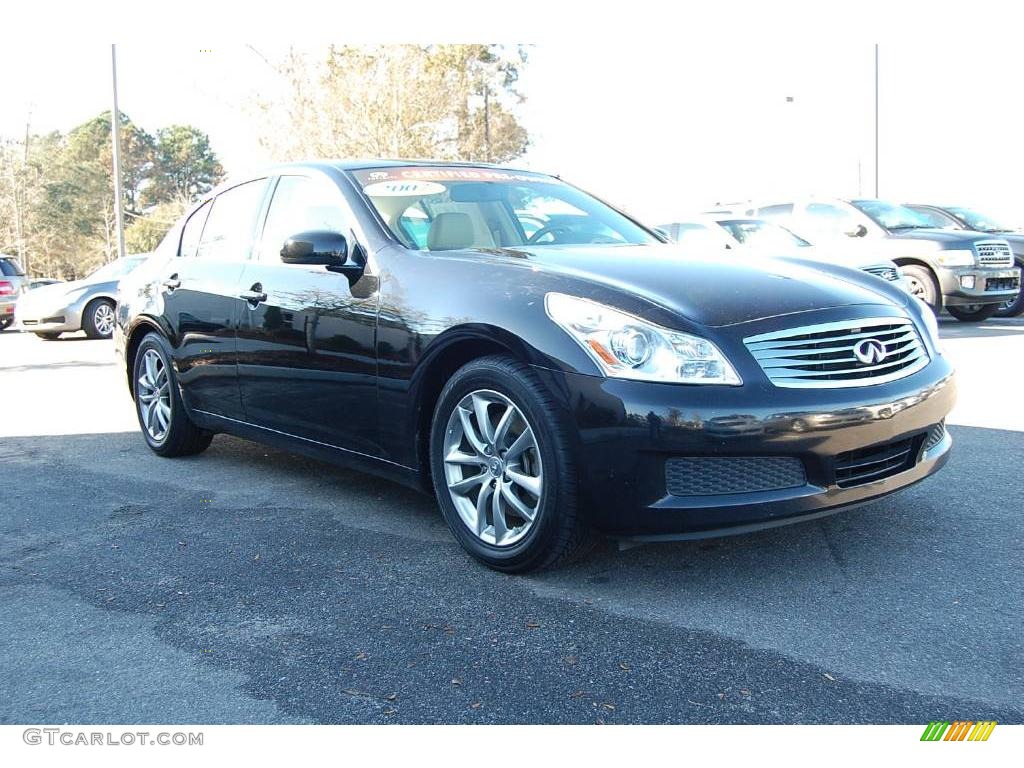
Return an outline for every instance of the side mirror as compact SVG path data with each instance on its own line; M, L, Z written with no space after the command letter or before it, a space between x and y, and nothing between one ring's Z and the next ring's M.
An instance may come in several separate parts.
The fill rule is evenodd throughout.
M855 227L845 232L846 235L853 238L857 238L866 236L869 233L865 225L858 223Z
M343 267L348 259L348 242L342 234L333 231L319 230L299 233L287 239L280 252L282 261L289 264L320 265L330 267Z

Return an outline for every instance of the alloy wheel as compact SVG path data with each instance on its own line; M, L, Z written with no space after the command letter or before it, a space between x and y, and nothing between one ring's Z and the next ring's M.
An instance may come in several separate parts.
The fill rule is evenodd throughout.
M542 464L536 435L522 411L506 396L491 390L477 390L463 397L449 417L444 442L444 475L452 501L464 524L482 541L500 547L510 546L523 538L534 524L541 505L544 481Z
M158 353L152 349L146 349L143 356L140 367L141 374L138 379L137 403L142 423L150 437L158 443L166 438L171 420L171 402L170 383L166 366Z
M93 323L96 330L100 335L106 337L112 335L115 322L115 315L113 307L109 304L104 302L99 304L95 310L93 316Z

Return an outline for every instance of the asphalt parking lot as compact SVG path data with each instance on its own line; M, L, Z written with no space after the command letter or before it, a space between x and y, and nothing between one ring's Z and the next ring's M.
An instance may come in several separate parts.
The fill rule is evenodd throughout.
M893 498L816 522L723 540L652 545L621 551L609 542L569 568L523 577L499 575L474 564L452 540L431 500L389 483L221 435L201 457L161 460L144 447L111 343L73 337L55 343L8 331L0 341L0 722L236 723L535 722L576 723L925 723L938 718L1024 722L1022 467L1024 463L1024 410L1020 404L1024 318L972 327L943 320L946 349L960 370L960 402L950 421L955 454L942 474Z

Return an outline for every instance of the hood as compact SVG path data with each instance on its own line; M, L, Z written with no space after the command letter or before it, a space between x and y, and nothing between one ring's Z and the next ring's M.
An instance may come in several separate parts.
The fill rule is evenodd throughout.
M987 234L964 230L932 229L914 229L912 230L891 231L890 236L895 239L904 240L924 240L944 244L951 248L962 247L967 248L976 242L997 239L1005 239L1003 235Z
M892 304L888 295L871 289L867 278L861 283L854 272L849 279L820 271L807 264L759 256L739 251L719 251L700 253L666 244L634 246L554 246L498 251L461 251L448 253L461 258L527 261L531 268L604 285L649 300L694 322L707 326L725 326L792 313L853 305Z
M116 281L90 281L84 278L83 280L69 281L40 287L27 292L22 296L22 300L28 303L45 302L51 304L62 301L67 294L84 289L93 289L98 293L109 293L113 295L117 285Z

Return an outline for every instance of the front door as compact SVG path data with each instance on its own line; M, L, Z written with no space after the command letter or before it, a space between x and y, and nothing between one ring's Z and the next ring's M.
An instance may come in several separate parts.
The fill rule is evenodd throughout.
M354 296L347 277L322 267L282 263L279 251L290 236L309 230L332 230L351 237L351 219L345 199L331 180L317 176L281 175L274 190L255 258L245 268L240 285L252 298L244 302L238 330L239 384L247 422L322 443L370 455L379 455L376 424L376 374L375 331L378 293Z
M159 286L164 300L164 314L172 326L174 342L174 361L184 398L191 409L237 419L244 418L237 381L236 326L242 307L238 285L246 260L250 257L258 219L267 191L268 179L258 179L226 190L194 212L183 228L178 257L169 261Z

